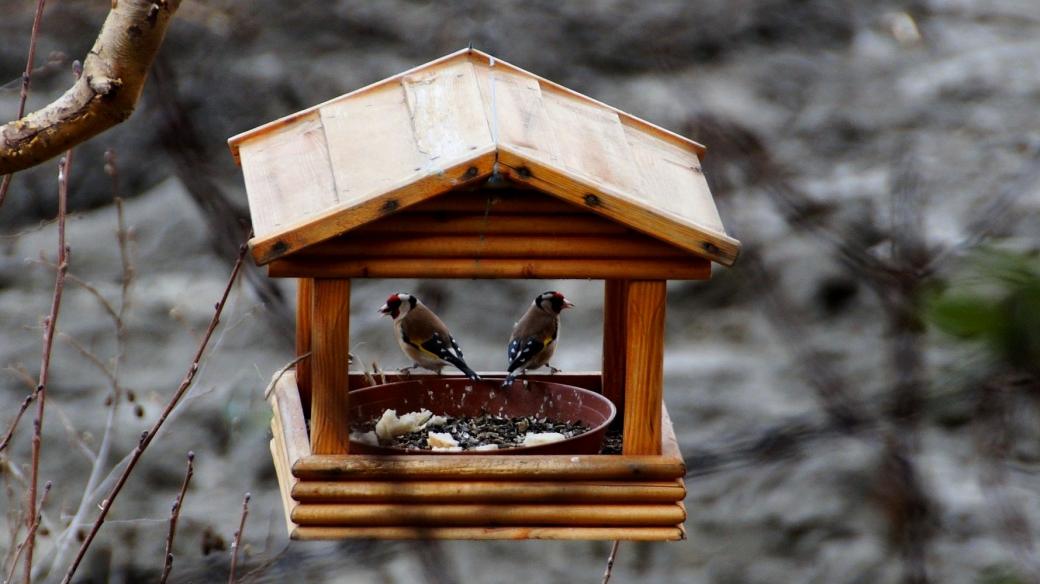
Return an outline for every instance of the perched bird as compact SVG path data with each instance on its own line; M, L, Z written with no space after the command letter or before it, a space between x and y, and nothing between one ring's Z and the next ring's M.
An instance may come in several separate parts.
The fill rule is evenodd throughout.
M406 293L391 294L379 312L392 317L397 340L402 350L416 365L403 370L409 370L416 366L431 370L439 374L445 365L453 365L471 379L476 380L481 378L464 362L462 351L444 323L414 295Z
M547 363L555 352L559 331L561 310L575 306L558 291L547 291L537 296L531 306L515 325L507 348L508 374L502 386L509 386L517 376L526 371L548 365L552 373L559 371Z

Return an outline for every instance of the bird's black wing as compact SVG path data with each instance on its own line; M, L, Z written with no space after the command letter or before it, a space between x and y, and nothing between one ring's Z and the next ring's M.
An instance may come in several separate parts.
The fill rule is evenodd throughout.
M508 348L509 363L508 370L510 372L522 367L536 355L545 349L547 345L553 341L552 337L529 336L524 338L517 338L512 341Z

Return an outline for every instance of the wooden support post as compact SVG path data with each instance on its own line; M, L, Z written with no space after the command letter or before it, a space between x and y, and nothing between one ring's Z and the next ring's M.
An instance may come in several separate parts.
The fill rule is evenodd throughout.
M314 300L313 295L314 280L310 278L298 278L296 326L296 356L302 355L311 351L311 329L312 309ZM311 362L309 358L305 358L296 364L295 368L297 385L304 411L309 411L311 396Z
M666 299L666 282L662 280L628 281L625 322L626 336L625 404L623 455L660 455L662 440L661 417L663 395L663 372L664 326Z
M348 410L349 333L350 281L345 279L331 279L319 278L314 280L311 328L311 449L314 454L348 454L350 426Z
M626 370L625 363L627 354L626 331L627 290L628 282L624 280L606 280L604 290L604 317L602 363L602 393L617 406L617 414L613 426L620 428L624 419Z

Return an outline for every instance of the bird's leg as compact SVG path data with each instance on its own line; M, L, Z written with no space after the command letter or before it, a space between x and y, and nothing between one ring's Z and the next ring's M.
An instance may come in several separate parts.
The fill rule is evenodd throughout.
M550 364L547 363L546 365L550 371L550 375L554 375L561 372L563 370L556 368Z
M412 370L419 366L416 364L412 365L401 369L400 368L399 373L401 376L410 378L412 375Z

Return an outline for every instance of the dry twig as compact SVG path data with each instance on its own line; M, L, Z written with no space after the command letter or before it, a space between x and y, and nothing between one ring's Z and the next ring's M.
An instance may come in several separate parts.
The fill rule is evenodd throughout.
M51 481L44 485L44 493L40 498L40 506L36 507L33 514L35 518L29 526L29 532L21 543L19 543L18 548L15 552L15 560L10 563L10 569L4 582L9 582L15 579L15 571L18 567L18 558L22 555L22 551L31 547L31 542L36 536L36 530L40 528L40 518L44 513L44 504L47 503L47 496L51 491Z
M215 305L215 312L194 356L188 372L156 421L148 431L142 434L138 444L132 452L127 465L102 503L100 513L81 545L73 562L69 567L62 581L65 584L70 582L82 560L104 522L110 509L144 452L155 437L169 416L191 386L199 369L199 365L212 335L220 321L220 316L240 271L247 249L244 243L240 248L235 264L221 298Z
M245 524L248 514L248 505L251 498L251 493L246 493L243 500L242 506L242 510L239 527L234 534L231 550L232 555L229 574L228 584L233 584L235 577L239 547L240 549Z
M30 527L37 522L36 512L37 490L42 439L42 427L45 413L46 393L52 348L60 309L65 279L68 268L70 250L65 239L65 219L67 206L68 178L71 167L72 150L65 153L59 165L58 232L58 266L49 317L45 321L41 362L35 399L37 407L33 427L31 470L27 506ZM25 558L25 583L30 584L32 577L32 565L35 542L35 529L31 529L26 545Z
M33 65L40 24L45 4L45 0L38 0L31 32L27 61L25 70L21 78L21 86L18 113L18 119L23 118L25 111L25 105L27 100L33 69ZM0 206L2 206L6 198L13 175L9 173L4 175L0 183Z
M171 514L165 549L165 561L164 566L159 584L165 584L172 569L173 563L173 555L172 550L177 524L188 486L194 471L193 466L194 452L189 452L187 456L187 463L185 476L180 491L171 508Z
M602 584L608 584L612 575L612 571L621 540L615 540L612 545L608 559L602 581Z

